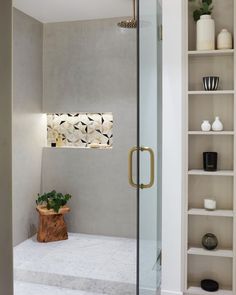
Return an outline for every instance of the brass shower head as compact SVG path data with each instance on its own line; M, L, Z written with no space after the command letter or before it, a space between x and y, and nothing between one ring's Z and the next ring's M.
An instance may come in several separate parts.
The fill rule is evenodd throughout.
M137 28L136 12L135 0L133 0L133 18L131 19L122 21L118 23L118 26L122 28L126 28L128 29L133 28Z

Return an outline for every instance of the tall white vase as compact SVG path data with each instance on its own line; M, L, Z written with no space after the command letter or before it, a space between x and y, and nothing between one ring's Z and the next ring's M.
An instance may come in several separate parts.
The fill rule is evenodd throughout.
M214 50L215 48L215 23L213 19L212 20L211 15L203 15L199 18L201 19L197 21L197 38L196 42L197 46L197 50Z

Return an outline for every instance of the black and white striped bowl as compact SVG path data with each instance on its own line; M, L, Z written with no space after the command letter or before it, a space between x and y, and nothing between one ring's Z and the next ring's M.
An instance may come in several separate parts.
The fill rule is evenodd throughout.
M219 77L215 76L211 76L207 77L203 77L203 81L204 89L207 91L216 91L218 89L219 85Z

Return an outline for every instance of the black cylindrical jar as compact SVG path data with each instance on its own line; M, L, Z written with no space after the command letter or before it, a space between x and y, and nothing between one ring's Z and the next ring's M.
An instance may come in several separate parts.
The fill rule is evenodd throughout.
M215 152L204 152L203 155L203 166L205 171L217 171L217 164L218 154Z

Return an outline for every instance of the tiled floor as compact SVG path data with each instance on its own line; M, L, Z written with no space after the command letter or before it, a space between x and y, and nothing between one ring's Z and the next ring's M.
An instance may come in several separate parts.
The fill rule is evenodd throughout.
M50 295L60 295L60 288L65 288L69 295L91 295L89 294L84 294L78 291L103 294L112 295L135 295L136 267L136 240L117 238L76 234L69 234L69 240L60 242L44 244L38 243L35 238L30 239L21 244L14 249L14 262L16 286L15 291L15 295L22 295L21 290L24 289L24 283L33 283L34 285L25 284L25 290L31 287L30 295L38 295L38 290L42 289L40 295L44 295L44 289L47 294L47 288L56 287ZM36 285L43 284L44 286Z
M18 295L97 295L97 293L90 293L76 290L72 290L63 288L55 287L44 285L28 283L23 282L15 281L14 288L14 293Z

